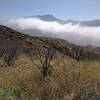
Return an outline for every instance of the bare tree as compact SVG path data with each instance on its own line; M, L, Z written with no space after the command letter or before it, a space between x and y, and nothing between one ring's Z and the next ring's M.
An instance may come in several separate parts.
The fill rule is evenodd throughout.
M39 65L35 63L33 57L32 59L32 55L31 54L31 59L34 65L35 64L36 65L42 74L43 78L50 77L52 72L52 67L51 62L56 52L56 50L54 48L45 46L43 46L39 48L36 48L35 52L36 50L35 54L36 52L39 57L40 61L40 64L42 65Z

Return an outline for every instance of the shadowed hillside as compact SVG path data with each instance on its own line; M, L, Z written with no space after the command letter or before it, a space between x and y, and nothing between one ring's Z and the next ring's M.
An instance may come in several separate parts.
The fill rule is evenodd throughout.
M45 46L46 47L53 47L51 48L55 49L58 53L59 51L58 56L63 54L63 56L68 56L75 59L79 61L80 60L84 60L89 59L87 60L98 59L99 61L100 57L99 49L96 48L95 50L90 47L90 48L79 46L72 44L64 40L60 39L53 38L37 37L33 37L26 35L20 33L13 30L9 28L4 26L0 26L0 55L4 57L5 57L4 55L8 56L10 58L5 58L6 60L9 59L8 63L16 56L22 53L24 53L28 54L36 50L37 49L41 48Z

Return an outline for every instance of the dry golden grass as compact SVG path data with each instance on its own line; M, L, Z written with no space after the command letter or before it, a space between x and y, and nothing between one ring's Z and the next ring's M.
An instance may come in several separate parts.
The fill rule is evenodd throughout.
M78 83L86 81L90 82L95 80L95 84L99 84L98 85L98 90L99 90L100 84L99 85L100 69L100 62L98 61L90 61L78 62L69 58L61 58L53 59L53 62L52 60L51 64L53 67L53 71L51 76L49 80L44 81L42 78L42 75L37 66L33 64L29 57L28 56L23 54L19 56L12 66L8 66L0 68L0 84L6 84L15 85L19 86L26 91L27 95L26 96L26 100L76 100L75 97L75 93L79 94L75 91L77 90L76 88ZM34 62L40 65L40 63L38 59L34 59ZM79 100L81 99L76 99Z

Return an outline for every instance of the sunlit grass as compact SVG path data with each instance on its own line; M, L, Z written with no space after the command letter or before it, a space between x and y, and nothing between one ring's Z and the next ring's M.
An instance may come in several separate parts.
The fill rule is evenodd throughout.
M36 63L35 64L31 61L30 57L24 54L18 56L13 65L11 66L7 66L0 68L0 84L3 84L9 86L17 86L26 91L30 94L31 94L32 97L36 97L36 98L44 94L41 94L44 89L47 89L48 93L51 99L52 96L59 97L59 95L60 93L66 95L66 92L65 94L63 93L66 89L67 86L68 90L66 91L71 91L68 93L70 93L74 90L69 88L75 87L74 86L73 84L78 81L75 81L75 79L84 79L95 78L99 79L100 75L100 62L98 61L81 61L77 62L77 61L67 57L68 58L54 58L51 63L53 70L52 69L52 74L49 81L45 84L44 83L42 80L42 75L40 71L36 65L34 64L41 66L40 59L38 58L36 58L32 60ZM57 89L59 91L56 93ZM0 60L1 61L0 64L3 62ZM0 97L2 97L1 94ZM70 87L71 85L72 87ZM51 91L53 92L50 92Z

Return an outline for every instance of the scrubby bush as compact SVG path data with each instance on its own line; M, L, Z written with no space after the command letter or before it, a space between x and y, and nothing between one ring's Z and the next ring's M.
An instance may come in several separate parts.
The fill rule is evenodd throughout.
M14 48L12 48L6 49L4 54L3 55L4 61L9 67L14 61L14 59L16 55L16 51L17 51L16 47Z

